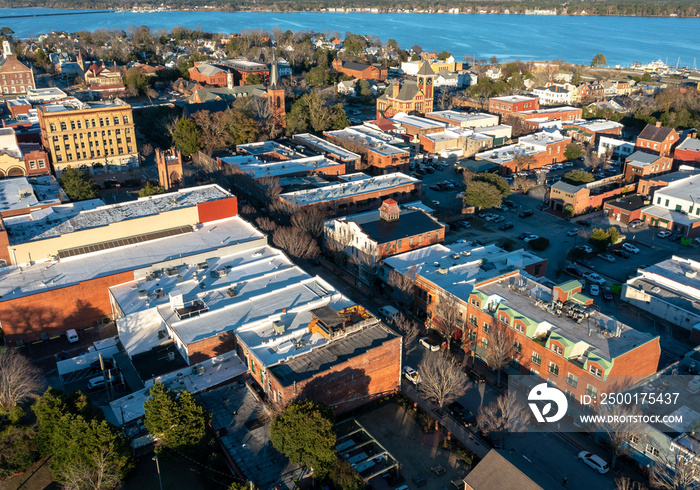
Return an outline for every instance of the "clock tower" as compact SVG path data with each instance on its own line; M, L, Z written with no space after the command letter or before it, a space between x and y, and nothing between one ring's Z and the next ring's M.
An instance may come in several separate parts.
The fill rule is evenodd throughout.
M425 98L424 103L424 113L428 113L433 111L434 81L436 76L430 65L427 61L424 61L417 74L417 81L418 87L422 92Z

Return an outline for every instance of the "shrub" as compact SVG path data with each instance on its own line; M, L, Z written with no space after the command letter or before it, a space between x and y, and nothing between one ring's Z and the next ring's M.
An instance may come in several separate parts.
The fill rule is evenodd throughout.
M549 245L549 241L548 239L543 237L540 237L528 243L533 251L543 251L547 249Z

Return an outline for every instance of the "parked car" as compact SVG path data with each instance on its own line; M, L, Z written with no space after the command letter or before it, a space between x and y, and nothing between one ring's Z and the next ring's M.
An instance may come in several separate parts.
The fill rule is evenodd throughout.
M635 228L641 225L642 223L642 221L638 219L636 219L631 221L626 225L631 228Z
M610 254L606 253L602 253L598 255L599 258L605 261L610 263L614 263L616 261L615 257Z
M534 215L534 211L532 210L525 210L521 212L517 215L521 218L526 218L531 216Z
M625 259L629 258L629 253L622 249L615 249L610 252L622 258L626 258Z
M637 247L629 243L626 242L622 244L622 248L626 251L632 253L637 254L641 251Z
M465 369L465 370L468 376L477 383L484 383L486 380L485 376L483 375L479 372L473 369L467 369L469 368Z
M517 238L522 240L531 235L530 233L524 232L525 233L521 233Z
M420 376L412 367L408 366L404 366L403 369L403 373L404 377L412 383L417 386L419 384L420 380Z
M464 407L461 403L456 401L447 406L447 410L453 417L463 423L466 427L471 427L476 425L476 418L472 412Z
M469 222L465 221L460 221L459 223L465 228L470 228L471 226L471 224Z
M583 251L588 254L593 253L593 248L588 245L581 245L577 247L576 248Z
M590 294L593 296L598 296L600 293L600 287L596 284L591 284L590 287Z
M591 222L587 220L580 220L576 222L579 225L585 227L589 227L591 226Z
M612 292L610 287L605 287L603 290L603 298L607 301L609 301L613 299L613 297Z
M666 230L658 232L657 236L661 238L666 238L672 235L673 234L671 231Z
M514 208L518 206L517 205L511 201L506 199L505 198L502 202L502 204L510 208Z
M433 341L427 337L424 337L419 340L419 343L427 349L434 352L440 350L440 346L437 342Z
M432 190L438 191L442 190L438 185L434 184L429 187Z
M578 455L578 460L586 464L592 468L596 471L601 474L606 474L609 470L609 464L600 457L592 453L585 451L581 451Z
M66 335L68 342L73 343L79 342L79 338L76 330L74 329L70 329L66 331Z
M507 223L503 223L498 226L499 229L503 231L513 228L514 226L512 223L508 222Z
M526 243L528 243L535 240L539 238L539 236L537 235L532 234L527 237L523 239Z
M599 275L600 274L589 272L584 272L582 276L588 282L600 285L604 285L606 284L606 280Z
M432 206L439 207L440 205L440 201L434 200L432 200L431 203Z
M580 277L582 276L582 272L578 269L572 266L568 266L563 270L567 273L576 277Z
M576 236L578 235L579 231L576 229L572 229L567 232L567 236L571 237Z
M493 221L495 223L500 223L504 221L505 221L505 217L501 216L497 216Z

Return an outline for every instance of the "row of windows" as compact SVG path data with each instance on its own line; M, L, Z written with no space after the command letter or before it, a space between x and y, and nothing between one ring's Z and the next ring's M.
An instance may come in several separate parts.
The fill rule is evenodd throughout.
M101 150L98 149L94 150L90 150L90 154L89 158L86 151L78 151L76 154L76 159L81 159L93 158L102 156ZM115 152L114 148L110 148L109 151L105 148L104 155L105 157L110 156L114 156ZM64 161L62 153L56 153L56 158L57 162L62 162ZM73 153L66 153L66 161L69 162L73 160ZM125 152L123 147L119 147L117 155L123 155ZM126 153L133 153L133 147L131 146L127 146Z
M39 159L38 161L32 160L29 161L30 169L34 170L38 168L46 168L46 164L44 159Z
M113 141L111 138L108 140L102 140L102 146L106 147L113 145ZM92 148L93 146L98 147L100 142L99 140L89 140L89 148ZM85 149L86 147L85 142L75 142L75 147L76 149L80 148ZM71 150L71 144L64 142L63 149L66 150ZM55 143L54 148L57 151L61 151L61 145ZM122 142L122 138L116 138L116 144L121 146ZM127 143L131 143L131 138L127 136L126 141Z
M4 85L3 90L4 94L8 94L10 93L14 94L18 93L17 91L17 87L15 86L9 87ZM31 89L34 88L30 85L26 86L26 87L23 85L19 87L20 89L20 93L25 93L27 89Z
M9 76L12 76L16 78L21 78L26 77L24 78L30 79L31 78L31 74L29 72L26 72L22 73L17 73ZM6 79L6 75L4 74L2 74L2 79L4 80Z
M100 134L96 131L93 132L81 133L77 133L73 134L73 141L77 143L77 139L81 140L92 137L97 139ZM108 137L112 136L112 130L102 131L101 133L102 138ZM68 134L64 134L62 140L65 142L70 140L70 136ZM55 143L59 142L59 136L55 134L51 140ZM115 136L120 136L122 133L120 129L115 130ZM126 128L124 132L127 134L131 134L131 128ZM126 140L127 142L131 142L131 137L127 135Z
M112 117L113 118L108 117L96 119L74 120L69 121L71 130L82 129L84 123L85 128L93 128L98 127L98 121L99 123L99 127L114 125L120 125L120 119L117 115ZM63 120L60 124L60 131L68 131L68 123ZM54 132L58 129L56 123L50 123L50 131ZM124 115L121 120L124 124L129 124L129 116Z

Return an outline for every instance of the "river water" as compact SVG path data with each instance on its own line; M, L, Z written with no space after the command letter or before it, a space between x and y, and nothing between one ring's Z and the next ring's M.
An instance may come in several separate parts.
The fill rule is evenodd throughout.
M466 55L489 59L493 55L502 60L547 60L560 59L576 63L588 63L597 52L606 55L609 65L627 66L636 61L644 63L659 59L675 67L680 57L680 65L692 67L700 58L700 18L688 18L491 15L332 13L233 13L208 11L123 13L103 12L80 14L76 11L53 9L0 9L0 25L12 28L18 37L27 38L54 30L75 31L105 28L126 29L130 26L146 25L153 29L170 29L179 25L190 28L199 27L206 31L230 33L250 29L312 30L318 32L337 32L343 37L348 32L377 36L384 41L394 37L404 49L417 44L426 50L450 51L459 61ZM68 13L60 16L45 15L53 13Z

